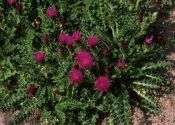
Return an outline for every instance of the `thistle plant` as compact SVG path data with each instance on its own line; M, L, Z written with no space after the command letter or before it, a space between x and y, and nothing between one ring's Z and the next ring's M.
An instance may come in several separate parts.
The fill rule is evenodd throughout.
M19 110L19 114L13 117L9 124L18 124L34 112L39 110L40 114L36 121L37 123L74 125L80 124L85 125L94 125L100 122L103 117L104 124L114 125L122 123L126 125L130 125L131 110L132 106L139 106L144 110L154 114L158 114L157 106L153 99L158 91L167 83L166 77L160 74L161 71L165 71L170 68L171 63L165 60L164 53L168 44L156 37L151 27L157 18L157 12L153 12L149 10L150 1L125 2L121 0L112 1L102 0L89 0L75 1L70 0L60 1L62 0L55 1L43 0L30 2L26 0L20 1L16 0L7 0L0 3L3 12L0 16L2 17L0 25L0 61L0 93L1 99L0 104L0 108L5 111L9 111L13 112Z

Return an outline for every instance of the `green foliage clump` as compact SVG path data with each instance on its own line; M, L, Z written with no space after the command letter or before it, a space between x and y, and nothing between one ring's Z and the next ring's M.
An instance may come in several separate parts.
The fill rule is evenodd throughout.
M168 45L154 34L154 32L151 28L157 17L157 12L153 12L148 9L150 2L149 0L131 2L125 2L121 0L112 1L104 0L84 0L80 1L70 0L62 0L54 1L42 0L38 1L34 0L31 1L23 0L10 5L3 1L0 2L1 19L0 28L0 99L0 109L13 112L19 110L20 113L11 120L9 124L18 124L32 113L39 109L40 115L37 122L40 123L47 121L48 124L73 125L81 124L82 125L96 125L103 117L106 124L113 125L123 123L126 125L130 124L131 109L134 104L146 111L156 114L158 113L157 106L153 101L154 97L161 88L166 82L166 77L160 73L170 68L171 63L165 60L164 53ZM94 61L93 66L89 69L78 68L83 72L83 78L79 84L75 85L72 83L69 75L70 71L73 67L77 67L78 64L75 59L76 53L81 50L87 50L93 57ZM70 34L75 31L80 31L82 35L80 42L70 47L63 44L58 39L60 32ZM99 92L95 86L96 78L102 75L108 76L110 80L110 89L106 92ZM99 44L93 48L87 47L87 43L88 36L96 35L99 39ZM49 18L46 13L48 7L57 7L58 15L54 18ZM43 51L46 59L42 62L36 62L34 56L37 51ZM105 47L110 53L106 58L102 51ZM21 3L23 7L21 11L17 11L16 4ZM118 66L116 63L121 60L124 61L122 67ZM150 39L149 43L144 39Z

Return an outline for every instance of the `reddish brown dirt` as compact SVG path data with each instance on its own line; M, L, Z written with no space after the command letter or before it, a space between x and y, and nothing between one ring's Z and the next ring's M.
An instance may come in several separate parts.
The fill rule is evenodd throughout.
M140 109L136 108L134 109L134 113L132 117L132 121L133 125L175 125L175 98L174 94L171 95L160 97L158 102L161 109L159 110L161 111L159 115L157 116L153 116L148 114L144 114Z

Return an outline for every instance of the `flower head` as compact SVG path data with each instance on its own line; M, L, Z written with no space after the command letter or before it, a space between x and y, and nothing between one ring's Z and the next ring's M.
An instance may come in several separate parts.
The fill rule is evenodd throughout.
M161 34L158 34L156 37L156 41L158 44L162 44L163 40L163 38Z
M93 64L93 58L90 53L84 50L80 50L82 51L77 52L76 57L75 56L76 61L79 65L81 67L85 69L87 69L91 68L91 67Z
M152 44L153 40L153 36L146 36L145 41L146 44Z
M23 4L21 3L17 3L16 6L16 10L18 13L22 13L23 8Z
M74 38L71 37L73 36L67 36L65 41L66 45L69 45L67 46L72 47L73 46L75 42Z
M126 67L126 63L125 60L121 59L119 59L116 64L116 67L120 69L124 69Z
M97 90L101 92L108 92L111 85L111 82L109 78L107 77L109 76L100 76L96 79L95 84L96 91Z
M49 40L49 33L47 32L46 31L43 35L43 37L45 44L48 44Z
M35 52L34 57L36 62L41 62L45 60L45 56L44 52L40 51L36 51L38 52Z
M77 31L73 33L71 37L77 42L80 41L81 37L81 35L82 33L78 31Z
M105 74L110 74L111 70L112 70L109 66L105 66L104 68Z
M96 36L90 36L87 41L87 45L90 47L94 47L98 44L99 40L100 39Z
M47 16L51 18L58 16L57 15L57 9L54 7L49 7L47 10Z
M33 96L36 94L37 88L33 83L32 85L30 85L27 89L27 94Z
M64 44L66 42L68 35L62 32L62 33L59 34L58 39L60 42Z
M70 81L74 84L78 84L82 81L83 75L81 71L82 70L76 69L72 69L69 73L69 77Z
M105 56L106 57L110 55L110 52L108 48L106 47L104 48L103 48L102 52L103 56Z
M120 42L120 47L122 50L126 48L127 47L125 42L123 41Z
M11 90L13 87L13 85L11 84L7 84L4 86L7 90Z
M22 33L24 31L25 27L23 24L19 23L16 27L16 32L18 33Z
M16 1L17 0L6 0L6 2L10 5L14 4Z
M65 21L62 19L58 21L59 26L62 27L65 25Z
M58 50L62 56L64 53L64 48L65 47L61 46L58 48Z

